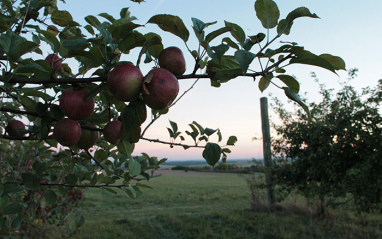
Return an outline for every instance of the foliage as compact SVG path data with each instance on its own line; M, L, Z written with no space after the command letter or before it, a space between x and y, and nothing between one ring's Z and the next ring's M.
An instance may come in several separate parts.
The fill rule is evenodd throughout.
M327 200L327 204L333 206L349 201L354 202L358 209L364 211L369 211L373 209L381 209L382 203L382 173L381 169L382 119L380 109L382 98L382 79L375 88L366 88L360 93L345 82L342 89L334 96L331 90L327 90L324 85L321 85L321 94L323 98L321 102L310 104L312 120L308 121L306 115L299 110L295 113L287 112L279 101L274 107L282 120L282 124L275 126L276 132L281 137L274 140L273 145L276 154L280 156L274 169L274 178L276 183L282 186L281 191L285 193L296 190L309 198L315 197ZM356 71L352 69L350 77L354 77Z
M64 195L72 187L102 188L114 194L118 188L133 198L139 197L142 188L148 186L140 181L150 179L148 171L157 169L166 159L159 159L145 155L132 157L135 144L142 140L184 147L198 147L203 149L202 155L210 165L215 165L220 159L225 160L230 150L227 146L233 146L238 138L230 135L225 146L219 146L222 136L217 127L205 128L194 122L190 126L193 130L185 132L196 144L174 143L177 137L181 138L175 122L170 122L170 142L144 137L146 131L193 87L187 90L166 109L151 111L151 120L143 130L142 126L148 117L147 107L141 97L131 102L123 102L115 99L106 84L109 72L121 62L121 56L130 54L133 49L140 50L135 63L138 68L142 62L158 68L158 57L164 45L159 34L151 32L144 34L139 31L144 25L138 24L127 8L122 8L118 17L103 13L96 16L89 15L85 17L86 25L82 27L69 12L58 9L56 0L2 0L0 4L0 82L1 142L0 215L0 229L3 235L13 235L17 232L27 235L27 229L37 217L33 208L39 205L32 198L29 204L21 199L31 190L42 190L46 192L39 202L53 205L58 202L59 195ZM177 79L195 79L210 78L212 86L216 87L239 76L260 77L259 87L262 92L272 83L284 90L288 97L302 105L308 113L307 108L298 96L299 84L293 77L285 74L285 67L291 64L305 64L322 67L333 72L346 68L341 58L328 54L316 55L294 43L287 43L274 49L268 48L274 41L290 31L296 19L302 17L318 18L306 8L298 8L287 15L285 19L279 20L280 12L275 2L271 0L257 0L255 4L256 14L267 32L248 36L241 27L234 23L224 21L224 27L206 33L206 29L218 22L206 23L196 18L192 19L194 33L199 42L195 48L187 45L190 33L179 16L163 14L152 16L146 24L156 24L161 30L169 32L182 39L195 60L192 72ZM66 147L59 145L51 133L57 122L65 117L59 106L59 98L62 92L72 86L76 88L83 87L89 89L85 99L95 98L95 110L89 118L79 120L82 130L102 132L105 125L112 120L120 119L123 124L121 142L116 145L106 142L103 137L92 147L86 150L74 146ZM30 158L33 167L31 172L25 172L21 165L25 165L27 161L17 161L8 153L15 141L22 141L26 147L15 153L22 155L30 151L32 144L43 158ZM28 127L18 132L24 136L11 136L6 126L13 118L22 120ZM45 51L48 47L50 54L56 54L61 59L56 62L45 60ZM73 70L78 67L67 64L69 60L79 64L78 72ZM218 135L218 143L211 140L211 134ZM272 39L270 29L276 30L276 34ZM277 79L285 86L281 87L276 84ZM205 70L204 74L196 74L199 70ZM41 178L46 178L47 182L41 183ZM84 224L80 217L78 225ZM25 230L19 232L21 225ZM255 44L260 49L254 50ZM132 0L138 3L142 0Z

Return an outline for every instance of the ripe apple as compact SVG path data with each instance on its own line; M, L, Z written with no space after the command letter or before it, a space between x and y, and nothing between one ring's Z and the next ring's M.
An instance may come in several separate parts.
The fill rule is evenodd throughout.
M62 61L60 57L56 54L49 54L45 59L49 64L54 71L60 71L62 65Z
M87 129L82 128L81 131L81 136L79 140L76 145L78 147L82 149L88 149L90 148L98 141L99 137L99 133L100 132ZM89 126L95 127L95 125L91 125Z
M81 129L80 125L77 121L70 119L66 118L57 122L54 128L53 132L53 136L61 145L71 147L69 146L74 146L79 140L81 136Z
M160 52L158 59L159 66L168 70L176 76L179 76L184 74L186 70L186 64L184 56L182 52L179 48L175 47L168 47Z
M25 126L23 122L19 120L11 119L8 123L6 130L7 131L9 136L16 137L20 137L24 136L24 133L21 131L25 130Z
M89 117L93 113L95 105L94 98L92 97L86 98L86 96L90 91L86 88L73 88L71 87L63 91L59 101L59 106L63 114L64 114L69 118L73 120L83 120Z
M151 70L148 74L144 79L143 88L143 99L146 105L153 109L157 110L161 110L166 108L171 105L171 104L175 99L179 91L179 84L177 78L169 71L163 68L156 68Z
M117 120L113 121L111 121L107 123L103 130L103 133L106 140L107 141L113 144L118 144L120 140L122 132L122 127L123 125L121 121Z
M128 102L132 101L138 98L140 94L142 85L143 76L139 68L130 63L123 63L116 66L110 73L107 80L107 84L112 95L117 99L121 101Z

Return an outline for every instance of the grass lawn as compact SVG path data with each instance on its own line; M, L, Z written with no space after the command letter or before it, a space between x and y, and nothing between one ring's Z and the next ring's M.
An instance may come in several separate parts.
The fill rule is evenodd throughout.
M154 189L145 189L143 195L137 199L131 199L122 191L116 195L104 190L87 190L80 206L75 213L85 215L85 224L81 230L71 238L103 238L156 238L160 239L193 238L217 238L221 239L228 238L326 238L382 238L382 217L375 215L366 215L356 218L352 212L339 213L327 218L317 218L312 215L290 214L283 212L256 212L248 210L250 206L250 194L247 184L242 177L232 174L181 172L174 172L162 170L163 175L152 179L147 183Z

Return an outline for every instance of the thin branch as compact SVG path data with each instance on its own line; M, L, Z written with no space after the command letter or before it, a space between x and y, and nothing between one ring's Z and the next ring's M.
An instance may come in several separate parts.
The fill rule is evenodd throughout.
M167 144L171 146L180 146L190 148L206 148L203 146L193 145L189 145L178 143L169 142L158 140L160 139L151 139L143 137L141 137L141 139L147 141L156 143Z
M199 77L191 86L190 88L189 88L185 91L183 93L179 98L178 96L178 99L173 102L169 107L170 108L174 105L187 93L192 89L199 80ZM141 137L142 138L146 132L151 126L155 121L159 119L161 115L159 115L153 119L152 120L145 128L141 134L140 138Z
M85 150L85 151L88 155L98 166L104 170L105 170L103 166L102 166L100 162L99 162L90 154L89 150Z

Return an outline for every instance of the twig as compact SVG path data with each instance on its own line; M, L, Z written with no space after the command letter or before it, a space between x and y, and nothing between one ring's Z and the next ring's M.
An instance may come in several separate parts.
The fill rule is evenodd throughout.
M141 139L147 141L157 143L167 144L173 146L180 146L190 148L206 148L203 146L193 145L189 145L178 143L169 142L158 140L160 139L151 139L143 137L141 137Z

